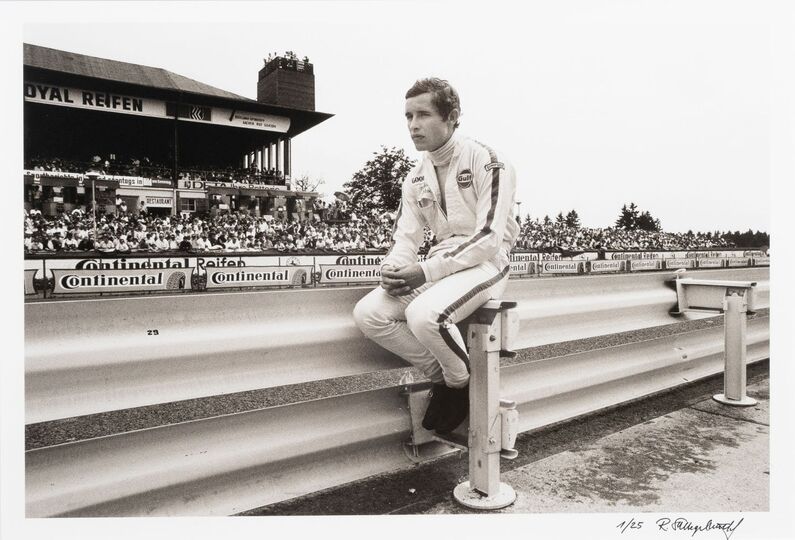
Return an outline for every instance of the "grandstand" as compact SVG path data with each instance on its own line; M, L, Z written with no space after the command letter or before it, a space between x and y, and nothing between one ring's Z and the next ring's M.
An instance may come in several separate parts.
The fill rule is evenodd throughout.
M94 203L98 215L115 212L119 198L130 212L162 216L191 215L215 209L241 210L275 219L310 220L316 193L291 189L292 139L333 116L314 110L314 72L312 64L278 56L267 61L258 74L258 100L250 99L162 69L24 44L24 185L25 208L49 217L78 210L90 212Z

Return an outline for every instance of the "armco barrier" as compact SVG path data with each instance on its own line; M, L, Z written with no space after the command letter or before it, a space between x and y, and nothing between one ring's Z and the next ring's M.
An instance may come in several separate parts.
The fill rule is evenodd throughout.
M397 388L387 388L136 431L28 451L26 457L26 504L28 517L61 516L109 516L228 515L392 470L413 466L400 446L408 439L411 428L405 400ZM502 397L518 403L521 432L562 421L722 371L723 327L712 328L511 366L502 369ZM756 318L748 323L748 361L755 362L769 357L768 318Z
M362 373L400 366L404 364L363 338L350 317L353 306L370 288L345 288L55 301L26 304L26 423L33 423L68 417ZM678 321L669 313L677 304L676 290L664 283L674 275L670 272L510 280L505 296L517 301L521 324L515 345L517 349L669 324ZM698 277L757 281L757 307L766 308L769 301L768 268L700 271Z

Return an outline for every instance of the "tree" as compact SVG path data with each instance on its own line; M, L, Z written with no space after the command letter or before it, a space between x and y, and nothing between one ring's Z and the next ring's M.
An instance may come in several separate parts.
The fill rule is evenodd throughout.
M728 231L719 236L736 247L753 248L767 248L769 245L769 234L765 232L759 231L754 232L754 231L750 229L742 234L740 231Z
M526 215L523 226L525 227L529 227L532 223L532 221L529 214L526 214Z
M578 214L573 208L565 217L565 222L567 226L572 228L576 228L580 227L580 222Z
M295 188L300 191L315 192L319 186L326 182L321 178L311 179L308 174L304 173L293 179L292 183Z
M560 225L565 224L565 218L563 215L562 211L556 216L555 220L555 224Z
M373 152L375 157L367 162L363 168L352 175L351 180L343 184L344 191L350 198L350 208L360 215L368 215L374 210L380 213L392 212L396 210L401 199L401 186L408 173L414 165L415 161L407 157L403 149L382 147L380 152Z
M638 218L636 222L637 229L654 232L659 232L661 229L661 224L659 220L652 217L648 211L644 211Z
M632 202L628 205L623 205L620 215L615 224L617 228L622 228L626 230L642 230L658 232L661 231L662 227L660 220L655 218L646 210L642 214L636 204Z
M545 226L549 226L551 224L551 220L549 216L545 214L543 222Z
M639 212L633 201L628 208L625 203L622 207L620 215L615 224L617 228L622 228L626 230L635 230Z

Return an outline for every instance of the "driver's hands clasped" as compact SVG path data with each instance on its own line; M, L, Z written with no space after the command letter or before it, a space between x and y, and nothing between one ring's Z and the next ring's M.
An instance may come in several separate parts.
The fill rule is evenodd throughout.
M381 277L381 287L385 289L388 294L392 296L401 296L409 293L426 282L425 275L419 263L414 263L399 267L390 265L386 265L382 268Z

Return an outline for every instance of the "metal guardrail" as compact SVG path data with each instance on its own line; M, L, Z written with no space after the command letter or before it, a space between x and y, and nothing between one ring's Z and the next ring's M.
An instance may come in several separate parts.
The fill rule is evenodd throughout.
M27 517L78 516L229 515L413 464L401 448L412 428L405 398L397 387L364 392L176 424L32 450L26 453ZM520 432L541 427L723 371L723 327L713 327L692 332L510 366L502 368L502 396L519 404ZM748 363L769 358L769 320L760 316L748 322Z
M354 305L370 288L320 289L57 301L25 304L26 352L26 423L34 423L82 415L376 371L405 365L361 336L350 315ZM664 284L673 277L671 271L646 274L560 277L552 279L510 280L505 296L519 302L520 330L514 346L518 349L652 327L679 321L670 313L677 303L675 288ZM769 306L769 267L698 271L701 278L757 280L757 308Z

